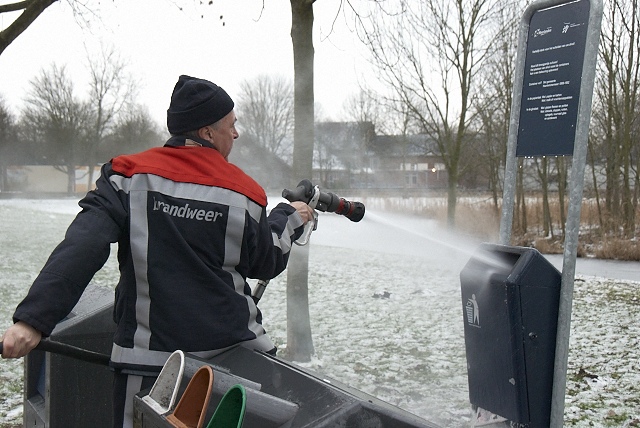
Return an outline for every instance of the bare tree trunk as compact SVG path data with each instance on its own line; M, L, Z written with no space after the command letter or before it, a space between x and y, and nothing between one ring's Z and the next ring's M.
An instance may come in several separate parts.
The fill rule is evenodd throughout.
M556 164L558 175L558 193L560 222L562 237L564 240L566 229L565 201L567 178L567 166L566 157L556 157Z
M623 89L622 93L623 101L622 111L623 119L622 132L620 145L621 149L621 177L622 181L621 188L621 208L624 237L631 238L635 233L635 208L633 203L631 187L632 183L631 170L633 139L632 133L633 125L636 119L637 111L637 93L640 83L640 67L637 63L638 59L637 54L640 47L640 34L638 12L638 1L634 0L626 4L630 7L627 16L623 15L624 27L628 33L628 45L626 50L625 67L623 71L622 80Z
M457 197L457 191L458 177L457 168L449 168L448 173L449 171L447 194L447 223L448 229L453 230L455 229L455 217Z
M542 193L543 231L545 237L553 236L553 230L550 212L548 193L548 162L547 157L542 157L540 161L536 157L535 162Z
M0 192L2 191L6 191L7 189L7 184L8 180L7 173L7 169L6 165L0 165Z
M527 214L525 193L524 184L523 159L518 159L518 170L516 180L516 212L514 226L513 228L518 232L524 235L527 231L528 226L527 219Z
M313 0L291 0L292 18L291 33L294 57L294 133L293 174L297 179L312 178L312 168L314 133L314 93L313 89L314 77L313 69L314 63L314 51L312 35L314 17L313 12ZM287 278L287 357L296 361L309 361L314 351L310 324L308 290L308 247L299 247L292 251Z
M634 192L633 203L634 209L637 209L639 203L640 189L640 173L639 175L638 170L636 167L634 186Z
M617 180L616 171L618 167L617 158L616 128L619 121L615 119L616 113L616 99L617 85L616 80L617 66L614 62L614 54L616 50L616 42L614 36L617 24L615 8L611 7L609 13L609 25L608 30L609 37L605 36L606 43L602 42L605 48L601 49L602 64L605 68L605 74L602 101L603 107L606 112L604 122L605 177L606 181L605 190L605 207L608 214L606 225L606 233L614 229L612 217L616 211Z
M75 194L75 166L73 165L68 165L66 166L67 176L67 192L69 196L71 196Z
M600 192L598 187L598 183L596 173L595 156L593 146L593 142L589 140L588 146L590 158L590 163L592 175L592 179L595 196L597 209L600 232L603 233L604 231L604 222L601 204L600 197Z

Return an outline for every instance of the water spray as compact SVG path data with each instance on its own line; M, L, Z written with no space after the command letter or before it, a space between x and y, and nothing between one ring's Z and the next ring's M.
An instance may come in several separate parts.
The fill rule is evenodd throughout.
M478 253L475 248L468 249L468 245L463 246L457 243L435 237L432 233L424 233L418 232L414 229L391 221L384 217L373 213L369 213L368 218L374 221L390 228L405 232L440 246L469 257L475 257L481 259L490 266L501 269L511 266L510 262L504 260L504 256L493 254Z

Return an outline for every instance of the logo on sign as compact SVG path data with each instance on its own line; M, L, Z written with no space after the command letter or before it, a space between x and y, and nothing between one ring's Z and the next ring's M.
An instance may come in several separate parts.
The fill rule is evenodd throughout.
M544 29L538 28L534 30L534 38L539 36L543 36L548 34L552 32L552 28L550 27L548 27Z
M472 296L467 302L465 307L466 313L467 321L470 326L480 328L479 315L479 309L475 294L472 294Z

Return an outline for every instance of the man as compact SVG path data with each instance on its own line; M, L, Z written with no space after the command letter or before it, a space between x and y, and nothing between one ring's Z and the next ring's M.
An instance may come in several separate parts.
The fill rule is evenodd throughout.
M133 395L151 384L154 378L128 375L131 371L158 372L170 354L178 349L206 358L238 345L275 353L275 347L261 326L261 315L251 298L246 278L272 279L285 269L292 242L300 236L304 225L313 216L313 210L302 202L276 205L267 217L265 192L257 183L227 160L237 134L234 104L228 93L210 81L181 75L172 94L167 116L168 129L172 136L164 146L133 155L118 156L104 165L95 190L88 193L79 203L82 210L71 224L64 239L53 252L25 298L15 310L14 323L3 335L3 358L17 358L27 354L69 313L94 275L108 259L111 243L118 242L118 257L121 275L115 293L114 318L117 325L110 363L115 370L114 395L114 426L132 426Z

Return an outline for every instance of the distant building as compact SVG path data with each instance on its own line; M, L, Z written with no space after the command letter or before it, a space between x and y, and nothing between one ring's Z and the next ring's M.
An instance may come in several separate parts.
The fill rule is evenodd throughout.
M315 132L314 163L314 180L331 188L426 189L439 189L446 188L448 179L441 157L437 155L433 143L424 135L391 136L376 135L374 125L369 122L323 122L316 124Z
M374 124L368 122L320 122L315 124L315 134L313 172L313 180L321 186L332 188L362 188L371 187L371 182L373 171L370 164L372 157L370 149L375 136Z
M448 175L441 157L436 152L434 143L424 134L417 135L383 136L377 136L373 142L372 155L372 167L376 172L376 183L378 187L403 188L440 189L447 187Z
M69 179L67 173L62 171L54 166L48 165L15 165L7 167L7 187L4 191L11 192L37 194L43 193L47 194L52 193L64 194L68 193ZM75 168L75 174L74 193L81 194L85 193L89 190L95 188L95 182L88 183L88 167L84 166L79 166ZM100 172L100 165L94 168L94 182Z

